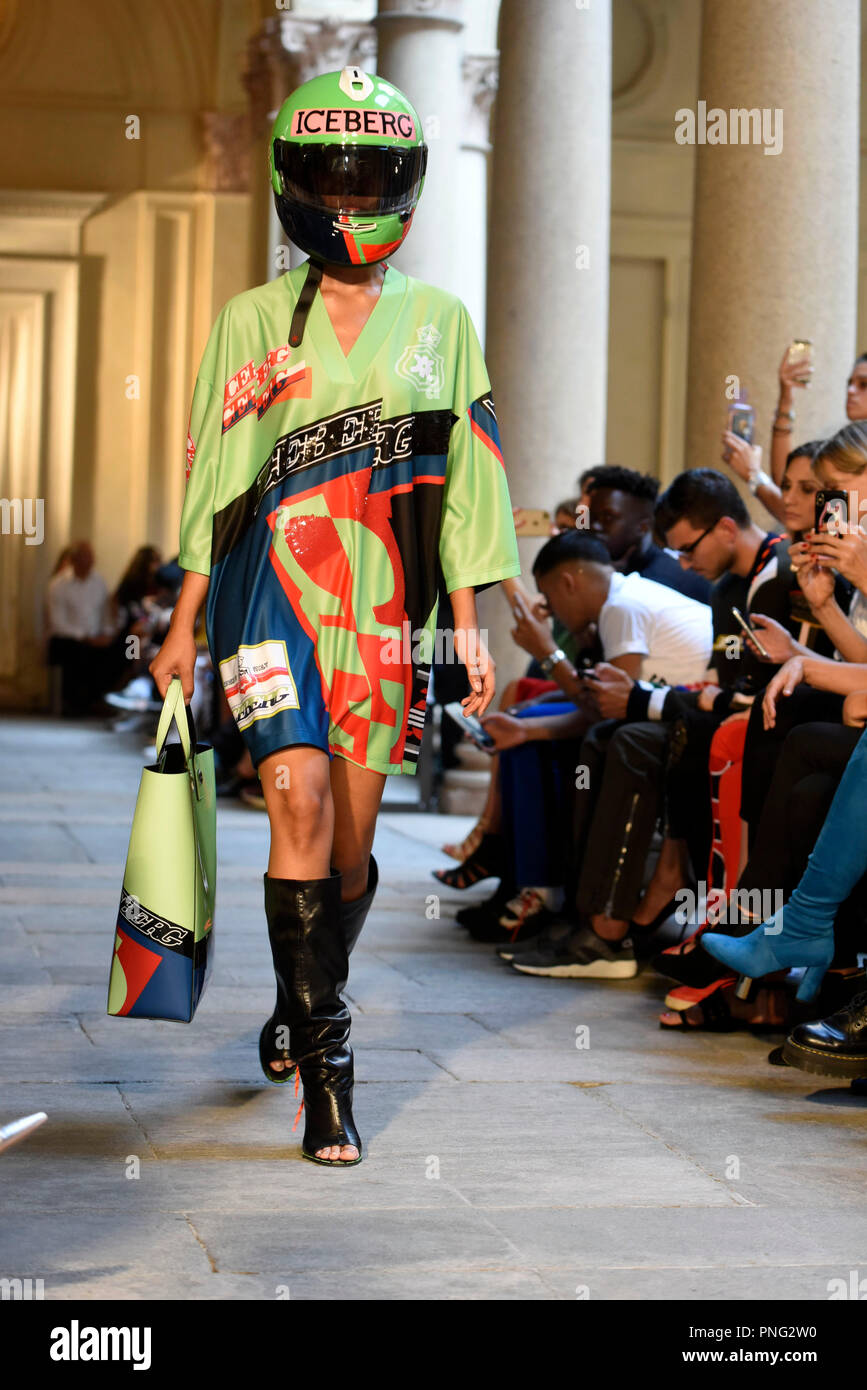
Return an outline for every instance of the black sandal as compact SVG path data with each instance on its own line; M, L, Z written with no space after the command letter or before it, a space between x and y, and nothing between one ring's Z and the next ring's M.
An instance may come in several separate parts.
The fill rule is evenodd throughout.
M505 871L505 848L502 836L493 834L485 834L475 852L455 868L446 870L436 870L432 871L434 877L445 886L462 891L491 877L501 878Z

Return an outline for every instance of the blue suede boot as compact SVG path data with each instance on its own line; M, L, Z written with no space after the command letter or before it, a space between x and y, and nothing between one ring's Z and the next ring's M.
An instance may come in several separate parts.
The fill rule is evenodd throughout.
M704 933L699 941L703 949L726 966L744 976L755 978L793 967L807 967L795 997L804 1003L814 998L834 955L834 921L838 909L867 870L867 729L853 751L799 885L781 911L743 939L714 933Z

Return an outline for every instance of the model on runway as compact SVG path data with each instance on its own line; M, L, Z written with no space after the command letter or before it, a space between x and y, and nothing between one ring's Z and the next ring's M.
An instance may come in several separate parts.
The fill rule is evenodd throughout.
M424 180L427 151L417 113L393 85L356 67L314 78L289 96L277 116L270 142L271 179L278 215L288 237L310 257L304 264L228 301L211 331L195 384L187 448L187 488L181 523L180 564L187 573L169 633L150 669L162 695L177 673L188 701L193 692L194 627L203 602L212 663L260 777L272 832L264 901L277 984L276 1008L259 1037L261 1066L270 1082L303 1084L305 1158L343 1166L360 1162L363 1147L352 1116L353 1067L349 1012L340 995L348 979L348 960L373 900L378 871L370 850L386 775L415 773L421 747L440 577L452 599L456 653L470 676L466 712L484 712L494 695L494 667L478 629L474 593L521 571L487 370L469 314L455 296L405 276L386 263L408 232Z

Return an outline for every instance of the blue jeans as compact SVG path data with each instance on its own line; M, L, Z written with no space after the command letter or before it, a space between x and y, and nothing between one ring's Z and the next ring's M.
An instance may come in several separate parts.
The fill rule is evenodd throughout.
M515 882L519 886L558 886L563 884L571 848L571 801L581 738L550 741L534 741L500 752L499 760L504 837L508 845ZM522 718L576 713L574 702L543 702L520 711L515 717Z

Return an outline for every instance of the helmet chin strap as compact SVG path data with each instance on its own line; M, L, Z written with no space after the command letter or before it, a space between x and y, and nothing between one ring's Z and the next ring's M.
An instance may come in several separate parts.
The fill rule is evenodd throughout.
M301 344L311 306L323 275L323 263L312 258L309 262L307 274L295 307L290 327L289 344L292 348L297 348Z

